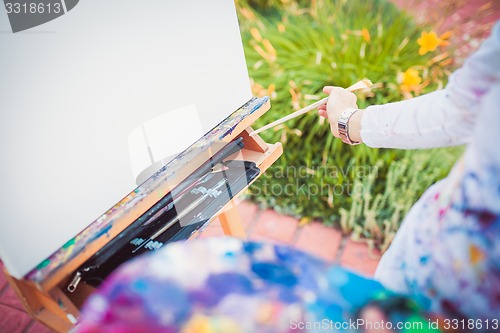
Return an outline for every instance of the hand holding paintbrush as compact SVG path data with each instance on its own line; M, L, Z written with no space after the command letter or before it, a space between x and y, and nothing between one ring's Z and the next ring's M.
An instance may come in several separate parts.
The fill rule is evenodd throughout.
M329 97L326 97L304 108L286 116L275 121L261 128L254 131L248 135L253 136L263 131L274 127L287 121L309 112L309 111L317 109L327 104ZM358 90L368 88L372 85L371 81L367 79L364 79L345 89L352 92Z

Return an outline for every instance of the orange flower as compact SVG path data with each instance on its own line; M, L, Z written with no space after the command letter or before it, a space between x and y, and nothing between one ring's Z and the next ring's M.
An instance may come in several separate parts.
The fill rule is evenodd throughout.
M268 61L272 61L271 56L267 53L258 45L253 45L254 48L261 57Z
M433 32L426 33L428 32L422 32L421 36L417 41L417 42L420 46L419 53L419 55L423 55L427 53L428 52L436 50L437 47L443 44L444 41L436 35L436 33L432 31Z
M365 28L364 27L361 31L361 34L364 39L366 42L370 42L371 39L369 31Z
M256 18L253 12L250 10L246 8L242 7L240 7L240 12L247 20L251 21L255 19Z
M414 90L422 81L418 71L412 68L411 68L401 74L401 90L407 92Z
M446 31L448 32L443 33L439 38L442 40L441 45L448 45L451 43L447 40L452 36L452 32L450 31Z
M446 40L450 38L452 35L452 31L447 31L440 36L440 37L442 40Z
M264 39L262 42L263 45L268 53L269 54L271 55L272 60L275 60L276 56L276 51L268 39Z
M275 92L275 84L270 84L267 90L270 95Z
M285 24L279 23L278 23L277 27L279 31L279 32L284 33L286 30L285 26L283 25Z
M257 96L258 97L262 97L266 95L267 95L267 88L266 90L263 86L258 83L251 80L251 87L253 95Z
M251 34L254 39L258 42L262 40L262 38L259 32L256 28L251 28L250 31Z
M276 91L275 84L270 84L268 88L267 89L267 95L271 97L273 99L275 99L277 95Z
M303 227L311 222L313 220L309 217L302 217L299 221L299 227Z

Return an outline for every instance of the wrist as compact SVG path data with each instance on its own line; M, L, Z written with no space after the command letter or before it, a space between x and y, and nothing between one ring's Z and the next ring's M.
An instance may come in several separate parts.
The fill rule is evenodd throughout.
M348 133L351 140L355 142L362 142L361 134L361 121L364 113L364 109L359 110L353 114L349 120Z
M342 111L336 125L335 128L339 138L345 143L351 145L355 145L361 143L360 128L363 111L358 109L349 107Z

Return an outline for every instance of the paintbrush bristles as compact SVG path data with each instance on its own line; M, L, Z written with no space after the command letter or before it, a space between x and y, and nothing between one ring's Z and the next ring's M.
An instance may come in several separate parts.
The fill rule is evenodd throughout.
M321 106L326 104L329 98L327 97L321 100L314 103L302 109L290 114L275 121L265 126L250 133L249 136L254 136L263 131L276 126L282 123L297 117L310 111L316 109ZM368 79L364 79L350 86L345 89L352 92L358 90L368 88L372 86L372 82Z

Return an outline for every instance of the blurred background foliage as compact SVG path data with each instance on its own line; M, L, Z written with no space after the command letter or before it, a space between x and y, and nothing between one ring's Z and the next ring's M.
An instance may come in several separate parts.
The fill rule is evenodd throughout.
M351 1L343 0L308 1L287 0L236 0L246 58L254 96L271 96L271 109L255 125L255 129L325 97L322 91L323 86L332 85L346 87L363 78L369 78L374 84L372 89L358 93L358 107L364 108L370 105L398 101L443 87L453 65L444 36L438 49L420 56L417 41L429 27L419 25L389 2L381 0ZM459 147L424 151L410 151L369 148L363 145L349 147L331 135L328 123L318 117L315 111L263 133L262 137L268 142L282 141L285 153L250 189L249 198L264 207L270 207L281 213L297 216L304 224L313 219L320 219L326 224L338 227L355 238L367 240L374 247L385 250L410 207L429 186L445 176L463 150Z

